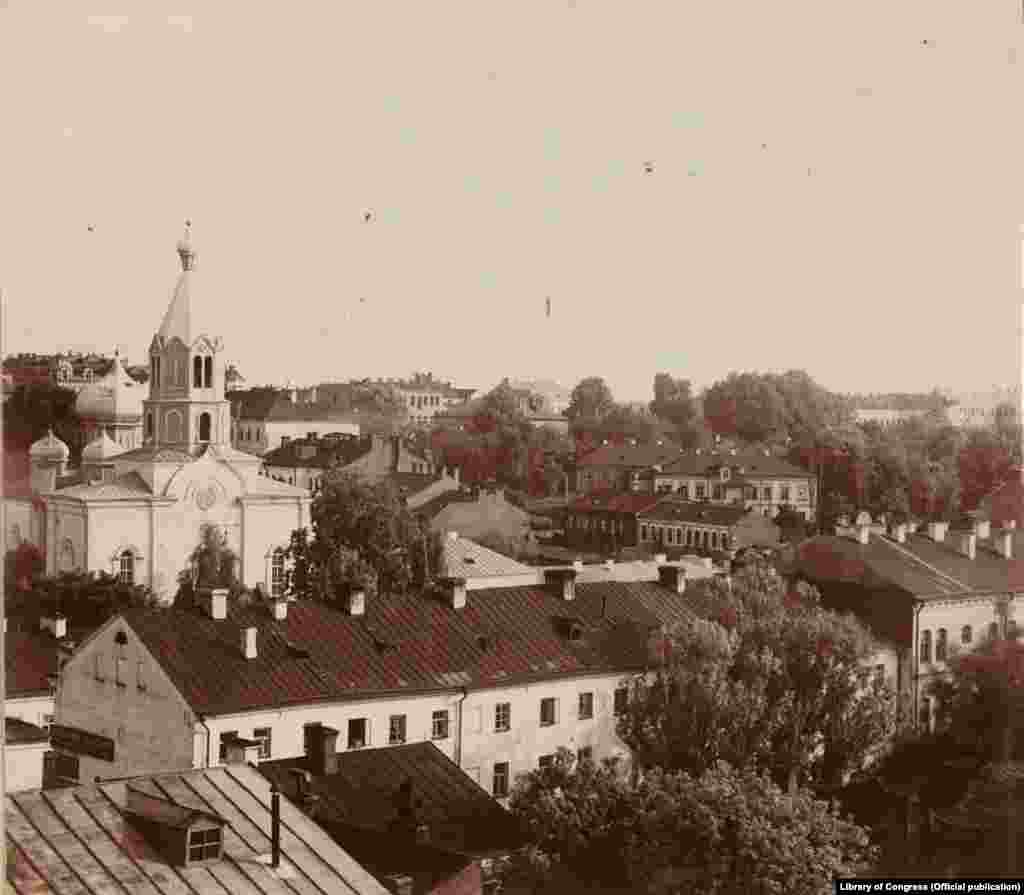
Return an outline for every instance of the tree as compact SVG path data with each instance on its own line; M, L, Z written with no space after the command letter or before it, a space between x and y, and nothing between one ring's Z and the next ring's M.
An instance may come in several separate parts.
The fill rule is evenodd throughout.
M31 542L23 541L17 547L5 552L5 583L6 593L10 594L16 591L30 589L34 581L45 573L45 558L43 552Z
M45 613L55 613L66 617L70 628L90 630L97 628L114 615L130 608L155 608L159 605L157 599L150 589L144 586L123 583L118 576L102 572L66 572L57 576L44 578L34 583L33 592L37 595L39 608Z
M651 770L635 785L613 760L599 766L587 761L577 768L569 751L560 750L552 766L521 776L511 797L511 810L534 841L538 853L590 886L629 885L635 891L689 892L702 894L791 892L795 895L817 895L830 890L835 875L856 875L874 856L865 829L841 818L834 809L804 789L786 795L766 777L721 763L700 775Z
M679 430L685 430L692 424L696 415L690 380L673 378L669 373L657 373L653 383L654 397L649 406L652 414L669 422Z
M749 442L762 441L787 433L791 419L784 400L772 381L755 373L734 373L729 374L727 379L714 384L704 393L703 400L705 417L716 434L737 436Z
M330 601L353 585L369 591L402 592L414 585L424 586L439 573L443 550L438 537L405 506L396 487L389 480L371 484L351 473L337 471L330 473L312 505L312 540L307 530L294 532L286 555L286 587L299 596Z
M771 772L793 787L800 778L834 784L861 767L866 759L895 729L895 697L884 682L865 679L865 663L878 649L872 637L852 616L841 616L821 608L816 591L803 585L786 592L779 578L762 569L748 568L736 573L731 588L716 582L693 588L688 603L702 621L687 628L674 628L652 643L653 686L639 695L619 721L620 736L635 751L641 763L700 774L720 760Z
M575 386L571 394L570 404L565 415L571 420L600 420L615 408L614 398L610 389L602 377L592 376L583 379Z

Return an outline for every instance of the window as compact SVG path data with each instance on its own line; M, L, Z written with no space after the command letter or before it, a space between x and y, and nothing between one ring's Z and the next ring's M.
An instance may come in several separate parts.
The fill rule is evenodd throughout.
M991 622L989 625L989 638L994 640L998 638L999 630L997 622Z
M204 358L204 388L212 388L212 357L208 356Z
M695 491L695 496L697 500L701 500L705 498L705 494L706 486L702 483L697 483Z
M593 718L593 698L594 694L590 692L579 694L578 711L578 718L582 720Z
M972 643L973 635L972 627L969 624L962 627L961 636L961 643L966 645Z
M200 441L209 441L211 437L211 417L209 413L205 412L200 414L199 419L199 431L198 435Z
M713 486L713 500L722 500L724 497L724 489L722 485L717 484Z
M541 699L540 704L540 726L550 726L556 724L557 708L557 699L549 697Z
M503 703L498 703L495 708L495 732L505 732L510 731L511 705L508 701Z
M780 500L783 502L789 502L790 498L790 486L781 486L780 491Z
M503 798L508 796L509 788L509 762L501 762L494 765L493 771L492 794L497 798Z
M94 676L97 681L105 681L105 675L104 660L101 654L97 653L94 657Z
M388 741L390 745L402 744L406 742L406 715L392 715L389 720L389 737Z
M144 660L137 660L137 688L140 690L147 690L147 685Z
M222 839L220 829L208 829L206 830L194 830L190 832L188 841L189 849L189 862L220 858Z
M947 633L946 629L938 629L936 636L935 649L936 662L945 662L947 658Z
M122 584L134 585L135 562L133 553L126 549L120 554L119 561L119 579Z
M271 562L271 594L276 597L283 595L285 579L284 552L279 548L273 552Z
M118 687L126 687L125 674L124 668L127 660L122 657L116 656L113 661L115 672L115 682Z
M580 748L577 752L577 765L588 763L593 761L593 748L590 746Z
M196 356L193 361L193 388L201 388L202 386L203 358Z
M259 741L258 759L271 759L271 739L272 733L270 727L262 727L260 728L255 728L253 734L253 739Z
M153 416L151 412L146 414L146 425L145 434L146 438L153 438Z
M152 356L152 376L154 388L159 388L160 384L160 356Z
M688 498L689 492L688 483L683 482L679 486L678 492L683 498Z
M648 536L648 526L645 524L640 524L640 540L647 540Z
M762 499L765 501L772 501L772 486L764 486L762 490Z
M554 766L554 761L555 755L543 755L539 757L538 764L540 769L550 768Z
M227 748L229 742L238 737L238 730L222 732L220 736L219 757L221 762L227 761Z
M351 719L348 722L348 749L357 749L365 747L367 743L368 724L365 718Z
M449 735L449 712L446 710L439 710L432 713L432 739L437 740L447 739Z
M880 683L884 682L885 678L885 664L877 664L874 669L874 674L876 682Z
M628 689L625 687L620 687L615 690L614 697L614 715L621 715L625 713L628 707Z
M923 664L931 662L931 644L932 640L930 631L923 631L921 635L920 650L920 662Z

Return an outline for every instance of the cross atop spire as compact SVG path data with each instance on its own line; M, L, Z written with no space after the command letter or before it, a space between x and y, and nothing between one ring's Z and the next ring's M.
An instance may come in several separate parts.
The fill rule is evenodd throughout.
M191 219L185 220L185 229L183 237L178 243L177 248L178 253L181 260L183 271L189 271L193 268L196 257L191 242Z

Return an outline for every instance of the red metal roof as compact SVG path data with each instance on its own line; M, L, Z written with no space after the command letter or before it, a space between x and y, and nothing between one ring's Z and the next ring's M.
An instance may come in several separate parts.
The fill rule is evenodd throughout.
M577 584L575 601L567 603L553 590L541 586L485 589L470 591L466 608L456 611L436 597L424 594L382 595L367 599L366 615L354 618L340 610L308 601L290 602L286 620L274 622L268 608L261 605L231 610L228 619L218 622L197 610L130 610L121 617L134 629L196 711L212 714L315 701L361 698L383 691L424 691L493 686L519 680L644 667L646 659L646 632L649 628L686 619L690 614L678 594L655 583ZM593 626L581 641L568 641L555 621L569 610ZM247 661L240 648L242 627L257 627L258 657ZM308 651L309 658L296 658L288 643Z

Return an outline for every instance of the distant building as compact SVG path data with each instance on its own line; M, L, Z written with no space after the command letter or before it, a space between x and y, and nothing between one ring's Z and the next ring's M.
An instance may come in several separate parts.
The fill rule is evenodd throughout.
M652 444L638 444L634 442L619 445L611 444L603 445L581 456L577 457L569 485L570 489L581 493L610 490L633 491L641 490L641 474L658 465L663 466L670 463L682 453L677 445L656 443Z
M540 399L540 406L538 410L549 415L562 416L571 404L571 390L564 387L555 381L542 379L512 380L509 384L518 391L523 391Z
M429 520L430 528L436 532L455 531L470 539L478 539L488 535L498 535L505 539L517 542L525 538L530 532L530 514L506 499L504 489L496 485L448 491L417 507L417 512Z
M893 409L854 409L854 418L857 423L873 423L885 427L897 424L913 418L918 418L927 414L928 410L916 409Z
M361 425L347 400L341 409L319 400L302 400L281 389L256 388L247 390L229 392L226 396L231 403L232 423L232 445L238 450L261 456L289 441L305 437L333 434L356 436L361 434Z
M767 548L779 547L781 533L779 527L762 513L739 506L725 506L696 502L669 496L660 500L652 507L639 513L639 543L655 549L665 549L669 551L696 550L704 552L715 551L731 553L750 547Z
M430 373L417 373L406 379L386 379L364 380L360 384L368 386L378 386L393 389L398 397L406 406L410 421L417 424L428 424L438 415L446 412L448 408L466 400L476 393L475 389L459 388L449 381L438 380Z
M983 391L964 393L957 393L952 396L952 404L946 409L947 417L951 425L964 428L994 427L998 423L1015 424L1019 420L1021 405L1021 395L1019 385Z

